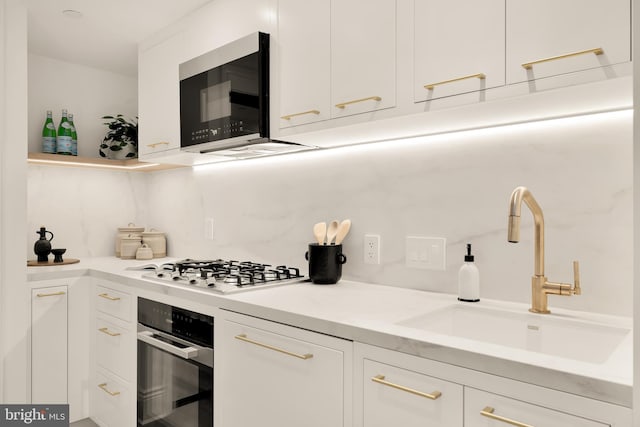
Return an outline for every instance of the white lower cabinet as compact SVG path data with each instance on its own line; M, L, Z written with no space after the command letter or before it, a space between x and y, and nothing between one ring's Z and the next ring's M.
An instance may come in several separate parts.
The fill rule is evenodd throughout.
M214 425L229 427L261 426L266 427L298 426L313 427L339 427L351 425L351 378L352 342L256 318L225 312L222 319L216 317L215 332L215 419Z
M363 403L363 426L370 427L396 426L411 427L421 427L427 425L447 427L463 427L463 421L461 409L463 402L463 386L410 370L399 368L395 366L366 359L363 362L363 379L362 383Z
M31 307L31 403L50 404L62 404L68 402L68 378L67 371L68 337L67 286L57 286L32 289Z
M465 427L500 427L510 425L525 427L627 427L631 425L632 410L628 408L563 392L529 384L399 352L359 343L354 343L354 427L402 426Z
M91 396L91 418L103 427L132 427L136 425L135 398L136 382L136 351L137 339L135 331L135 297L115 283L99 281L93 291L93 301L94 311L92 324L93 330L92 340L93 356L93 372L90 390Z
M465 401L464 415L465 419L465 427L481 427L511 425L522 426L551 426L574 427L603 427L609 425L553 410L484 391L466 387L464 395Z

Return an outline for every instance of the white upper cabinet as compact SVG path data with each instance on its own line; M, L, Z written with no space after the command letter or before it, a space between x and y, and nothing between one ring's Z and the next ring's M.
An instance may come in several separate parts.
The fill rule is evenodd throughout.
M507 83L513 83L630 61L630 0L506 0ZM602 54L595 54L596 49L602 49ZM537 62L545 59L551 59L543 62Z
M178 34L146 50L139 53L139 81L138 85L139 97L139 155L142 159L147 155L172 149L180 149L180 121L178 60L180 49L184 48L181 34Z
M504 0L486 0L481 2L473 0L414 0L414 101L418 102L505 85L505 38L504 29L505 9Z
M396 0L331 0L331 91L332 117L342 117L396 106Z
M311 2L296 0L279 0L278 11L279 63L280 110L279 119L280 128L283 128L330 119L330 0L318 0Z

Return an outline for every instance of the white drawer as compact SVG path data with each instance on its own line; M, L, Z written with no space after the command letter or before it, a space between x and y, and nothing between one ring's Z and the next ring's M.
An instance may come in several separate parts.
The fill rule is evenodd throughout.
M126 321L131 321L131 295L127 293L122 292L101 286L96 286L96 297L95 295L96 308L100 311Z
M396 425L407 427L434 425L445 427L462 427L463 423L462 414L460 410L463 404L463 387L457 384L408 370L370 360L364 359L363 381L364 427L378 427Z
M133 382L135 371L135 338L131 330L120 327L104 318L98 316L96 320L96 361L99 366L112 372L129 382Z
M132 392L131 386L106 371L98 370L91 390L93 397L93 403L91 413L92 418L102 426L113 427L135 426L135 415L133 411L135 407L135 397Z
M502 427L508 425L525 425L545 427L550 426L575 427L604 427L609 425L532 404L502 396L471 388L465 386L465 427Z

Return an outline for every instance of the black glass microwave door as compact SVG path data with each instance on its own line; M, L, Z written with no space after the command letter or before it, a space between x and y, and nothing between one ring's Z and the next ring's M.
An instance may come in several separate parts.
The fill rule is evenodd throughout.
M252 134L260 134L260 94L259 57L257 52L210 70L185 79L180 82L181 147L185 147L198 144Z
M138 386L137 395L138 427L213 427L213 369L185 360L160 350L142 342L138 342Z

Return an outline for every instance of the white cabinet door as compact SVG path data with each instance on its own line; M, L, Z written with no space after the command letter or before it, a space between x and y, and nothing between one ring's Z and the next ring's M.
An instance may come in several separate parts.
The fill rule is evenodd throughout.
M506 0L507 83L513 83L629 61L631 48L630 18L630 0L625 0ZM581 52L588 52L577 55L535 64L529 69L525 69L524 64L549 58ZM590 51L601 47L603 54L597 55Z
M317 427L341 427L345 425L345 382L350 378L344 378L344 362L347 357L341 350L328 347L317 342L342 341L303 330L262 322L265 327L277 326L279 331L292 332L285 335L227 320L216 320L216 365L219 369L216 373L216 402L220 425L227 427L263 426L268 427L294 426Z
M279 73L280 101L280 128L283 128L330 119L330 0L318 0L311 2L296 0L279 0L278 7Z
M92 418L102 426L107 427L120 427L135 426L135 421L129 416L134 410L136 398L128 384L106 371L98 370L92 383Z
M134 349L135 338L132 337L133 332L129 329L117 325L105 316L98 316L96 320L96 361L97 365L110 371L126 381L135 382L135 361L136 355Z
M145 156L164 151L180 148L180 136L179 75L178 71L180 50L185 48L182 44L184 34L180 33L144 51L139 53L138 64L139 142L139 158L144 161Z
M31 395L32 403L48 404L61 403L67 403L67 314L67 286L57 286L55 287L38 288L32 290L31 305Z
M486 0L481 2L474 0L414 0L414 101L418 102L433 99L505 85L504 57L505 39L504 29L505 9L504 0Z
M465 403L464 417L465 421L465 427L499 427L507 425L551 426L574 427L603 427L608 425L553 410L521 401L474 389L466 386L464 395Z
M340 117L392 107L396 106L396 0L331 0L331 91L332 117Z
M463 386L408 370L370 360L365 359L362 389L363 397L363 427L384 427L388 426L419 427L430 425L441 427L462 427Z

